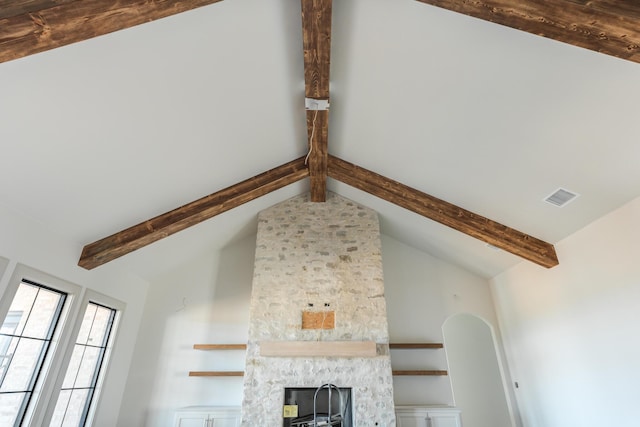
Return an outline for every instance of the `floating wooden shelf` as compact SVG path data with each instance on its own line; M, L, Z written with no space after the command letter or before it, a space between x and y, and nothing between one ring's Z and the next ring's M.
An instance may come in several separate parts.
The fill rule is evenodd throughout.
M192 348L199 350L246 350L246 344L194 344Z
M444 348L443 343L389 343L389 349L406 349L410 350L423 349L440 349ZM392 374L395 376L445 376L449 374L446 370L392 370Z
M449 373L445 370L393 370L392 373L395 376L445 376Z
M390 349L440 349L444 347L442 343L390 343L389 346Z
M190 371L189 374L190 377L242 377L245 373L242 371ZM193 348L197 350L246 350L246 344L194 344Z
M195 377L240 377L244 375L244 371L190 371L188 376Z

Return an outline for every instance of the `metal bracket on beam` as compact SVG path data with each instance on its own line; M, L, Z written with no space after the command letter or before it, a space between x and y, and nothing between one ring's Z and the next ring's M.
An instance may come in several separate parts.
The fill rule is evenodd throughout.
M329 99L323 99L305 98L305 109L307 110L318 111L318 110L323 111L329 110Z

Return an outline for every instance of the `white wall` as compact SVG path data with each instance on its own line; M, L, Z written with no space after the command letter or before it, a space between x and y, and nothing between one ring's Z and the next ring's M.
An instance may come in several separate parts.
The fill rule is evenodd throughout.
M124 427L144 426L153 427L167 427L172 425L173 413L177 408L196 405L227 405L240 406L242 401L242 378L204 378L188 377L189 370L244 370L244 356L241 352L199 351L191 349L194 343L245 343L247 339L250 297L255 247L255 235L222 249L205 254L151 283L130 376L124 396L118 425ZM390 337L396 341L442 341L442 324L451 314L470 313L482 317L498 331L489 285L486 280L383 235L382 240L383 265ZM405 377L395 379L396 404L454 404L449 377ZM446 353L442 350L422 350L409 354L394 350L391 358L408 368L432 367L446 369Z
M384 234L382 239L383 255L383 262L390 340L394 342L443 342L442 326L447 318L457 313L469 313L483 318L497 331L498 327L488 281L465 270L437 259L402 243ZM454 400L449 377L408 377L395 377L394 382L395 403L400 405L419 404L437 404L454 405ZM395 369L447 369L446 353L442 350L392 350L392 364Z
M220 378L188 377L188 371L225 370L244 371L244 351L205 351L192 349L195 343L247 343L250 297L255 247L255 234L222 250L206 253L151 283L131 371L118 423L121 427L150 426L173 426L173 412L180 407L199 405L224 405L241 406L243 378L239 377Z
M80 244L67 241L45 229L38 223L30 221L23 215L0 206L0 255L9 261L4 273L0 278L0 295L4 295L13 271L17 265L21 264L78 285L84 289L91 289L121 301L126 304L111 358L108 372L101 395L100 406L96 415L95 426L112 427L116 422L141 317L148 284L137 277L106 267L88 271L76 266L82 248ZM0 258L0 274L3 262Z
M638 425L637 407L639 395L640 371L640 340L638 336L640 324L640 198L595 222L556 245L560 266L547 270L525 262L494 278L492 285L514 379L521 387L516 391L525 427L604 426L629 427Z
M0 278L2 278L5 270L9 263L9 260L3 257L0 257Z

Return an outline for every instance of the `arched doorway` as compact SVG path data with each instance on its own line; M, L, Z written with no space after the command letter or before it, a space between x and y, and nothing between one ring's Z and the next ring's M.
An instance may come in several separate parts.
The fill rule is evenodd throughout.
M443 333L449 366L449 370L456 406L462 410L462 419L464 427L514 427L505 391L495 345L493 331L490 325L482 319L470 314L463 313L454 315L446 320L443 325Z

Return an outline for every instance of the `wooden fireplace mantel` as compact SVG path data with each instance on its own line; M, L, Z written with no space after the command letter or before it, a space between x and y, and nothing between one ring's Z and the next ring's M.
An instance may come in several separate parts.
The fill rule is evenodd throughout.
M259 343L261 356L270 357L373 357L377 356L376 342L372 341L263 341Z

